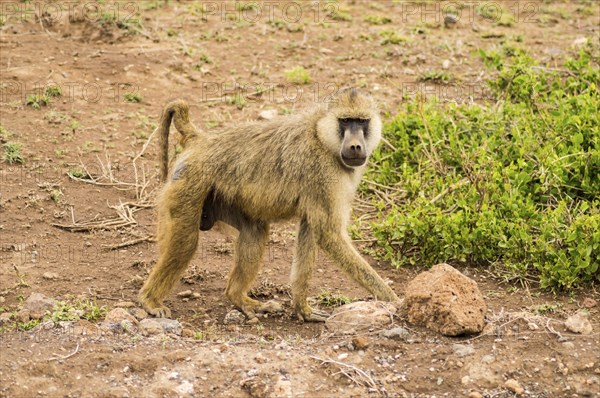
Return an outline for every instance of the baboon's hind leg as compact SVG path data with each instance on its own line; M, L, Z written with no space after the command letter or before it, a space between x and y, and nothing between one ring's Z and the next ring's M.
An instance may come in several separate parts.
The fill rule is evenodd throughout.
M158 206L158 234L159 258L140 292L140 302L148 313L157 317L170 317L170 310L163 305L163 300L170 292L193 256L197 247L202 204L207 194L198 192L194 193L192 189L187 187L184 180L179 180L166 187Z
M235 253L235 265L229 276L226 294L233 304L237 307L250 319L256 318L256 312L277 312L281 310L281 307L272 302L264 303L249 298L247 294L258 274L263 258L264 251L268 236L269 227L266 223L259 221L249 221L237 226L239 230L239 236L236 242Z
M292 263L291 282L294 312L301 321L311 321L320 322L324 321L329 317L329 313L310 307L307 300L308 287L318 252L318 248L316 238L306 219L302 219L299 226L295 255Z

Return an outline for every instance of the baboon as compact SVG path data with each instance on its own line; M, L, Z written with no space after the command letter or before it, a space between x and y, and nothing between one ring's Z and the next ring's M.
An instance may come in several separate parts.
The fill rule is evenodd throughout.
M386 301L400 301L395 293L353 247L347 231L352 201L369 157L380 141L382 124L378 110L371 98L353 89L340 91L334 101L293 116L279 117L269 121L247 122L214 134L206 134L198 131L189 120L189 107L185 101L177 100L166 105L159 125L161 160L161 180L168 180L168 139L171 120L182 135L184 149L176 161L171 175L164 187L158 201L158 230L159 258L140 292L140 301L149 313L158 317L170 317L170 310L162 303L190 261L197 247L199 230L208 230L218 221L231 225L239 231L234 253L235 263L227 281L226 296L251 320L257 312L273 310L273 305L248 298L247 294L259 271L271 223L296 217L300 220L291 274L291 282L294 312L301 321L324 321L329 314L310 307L307 300L308 286L319 246L350 275L377 298Z

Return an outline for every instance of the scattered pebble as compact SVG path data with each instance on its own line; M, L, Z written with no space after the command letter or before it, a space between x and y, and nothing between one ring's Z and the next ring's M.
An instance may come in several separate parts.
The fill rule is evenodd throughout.
M114 308L108 312L104 320L105 323L112 323L121 324L122 321L129 321L132 325L137 325L138 323L137 319L126 310L123 308Z
M482 394L476 391L473 391L469 393L468 398L483 398Z
M495 356L490 354L486 355L481 358L481 362L486 364L490 364L494 362L495 360Z
M245 315L241 312L237 310L233 310L229 311L225 316L223 323L227 325L228 324L244 324L246 319Z
M59 276L55 273L50 272L46 272L42 274L43 279L50 280L58 280L59 278Z
M587 313L583 312L584 311L580 311L575 314L570 316L565 322L565 326L568 331L575 333L587 335L592 333L593 329L588 317Z
M183 298L188 298L192 296L193 294L194 293L190 290L187 290L177 293L177 296Z
M406 340L411 337L411 336L410 332L406 329L398 326L399 327L397 327L380 332L380 336L383 337L391 339L402 340Z
M474 347L470 345L458 344L453 344L452 347L453 350L455 355L459 357L465 357L473 354L475 351Z
M513 379L510 379L505 382L504 386L511 391L518 395L522 395L524 393L524 389L520 386L519 382Z
M586 308L590 309L596 306L597 306L597 301L593 299L588 297L583 300L581 305Z
M362 350L367 349L370 343L368 338L364 336L358 336L352 339L352 344L356 350Z
M136 303L135 303L131 301L119 301L113 306L116 308L132 308L136 307Z
M259 113L258 119L261 120L270 120L276 117L277 115L277 110L270 109L268 110L264 110Z

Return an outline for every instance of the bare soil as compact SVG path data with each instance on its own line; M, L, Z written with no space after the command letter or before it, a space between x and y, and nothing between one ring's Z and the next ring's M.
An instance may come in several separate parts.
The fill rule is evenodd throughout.
M109 251L108 247L154 235L155 219L151 204L157 188L156 139L143 149L165 102L174 96L190 100L195 124L206 131L257 117L263 109L293 112L325 98L341 86L365 86L391 115L401 102L416 92L445 101L485 101L487 70L473 53L479 48L498 49L505 40L518 41L540 60L560 62L580 37L598 40L600 11L594 2L495 2L516 17L513 26L501 26L466 11L456 24L444 27L442 12L424 13L421 2L350 2L341 6L353 21L334 21L326 15L326 3L317 3L320 13L301 1L303 16L298 24L282 17L285 2L277 3L271 23L265 15L253 24L211 13L202 18L194 1L138 3L134 10L117 5L117 19L127 21L132 12L142 23L128 29L79 17L57 19L51 10L39 19L32 13L13 15L0 26L1 126L13 134L4 140L23 144L24 165L1 162L0 217L0 312L14 312L33 291L55 299L90 298L111 309L121 301L133 301L158 253L150 240ZM284 315L264 318L256 325L223 325L224 316L233 308L223 294L232 260L232 239L225 231L202 232L199 250L186 274L167 301L175 318L196 335L151 337L103 332L90 324L88 334L74 333L72 328L39 326L28 332L4 326L0 335L0 397L77 397L276 396L319 397L405 396L409 397L460 396L515 397L507 380L516 379L526 397L563 397L600 396L600 307L588 308L594 332L586 336L565 332L564 319L579 309L586 297L600 301L600 294L594 287L554 295L538 288L534 281L525 285L500 280L484 269L460 269L478 283L487 301L489 326L479 337L446 338L395 319L412 333L409 342L380 338L376 331L368 335L369 347L351 351L347 344L353 337L332 337L321 324L302 324L291 316L287 283L293 251L294 224L275 225L256 292L260 299L276 299L287 305ZM358 299L371 298L324 256L320 256L310 292L314 298L325 290ZM399 294L420 269L394 269L387 263L368 260ZM50 84L60 85L63 94L38 110L26 105L27 96ZM453 80L446 86L417 79L426 70L442 70L445 59ZM310 71L311 84L296 86L285 80L285 71L299 65ZM84 167L99 180L92 183L71 179L67 172ZM394 30L407 40L382 46L379 31ZM366 15L389 15L393 23L376 27L363 21ZM89 228L91 222L114 218L122 223L116 228ZM452 344L473 344L474 354L459 358ZM122 94L135 91L142 97L139 103L125 101ZM189 289L201 296L185 301L175 294ZM221 98L237 93L246 94L246 104ZM338 367L318 359L331 359L356 367ZM80 232L58 227L76 224L85 226ZM234 11L234 3L213 3ZM117 212L134 209L132 217ZM367 379L351 369L366 371ZM356 242L364 250L370 242Z

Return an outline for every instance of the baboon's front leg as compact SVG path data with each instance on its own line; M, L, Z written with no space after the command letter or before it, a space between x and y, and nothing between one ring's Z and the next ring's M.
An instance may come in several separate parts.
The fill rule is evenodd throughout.
M395 293L363 258L353 246L349 238L346 233L335 231L327 228L320 237L319 242L321 246L341 267L345 271L379 300L394 302L399 302L401 301Z
M294 310L298 318L302 321L325 321L329 315L328 313L311 308L308 303L307 298L308 285L314 266L318 252L318 248L316 238L306 219L302 219L299 226L295 255L292 263L291 280L292 293Z
M226 294L233 304L237 307L250 319L256 318L255 312L274 312L280 310L275 303L267 303L263 304L256 300L249 298L247 294L258 274L263 258L264 250L268 237L269 226L266 223L249 221L239 226L239 236L236 242L235 255L235 265L229 276Z
M185 188L184 181L177 181L166 187L164 192L158 204L158 232L159 258L140 292L139 298L144 308L148 313L157 317L171 317L171 311L163 305L163 299L172 289L196 251L197 246L202 204L205 195L198 194L194 195L192 191Z

